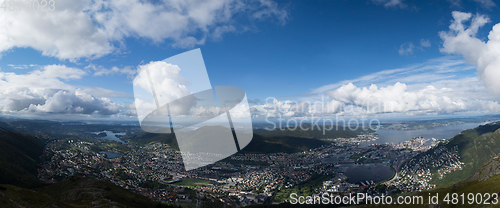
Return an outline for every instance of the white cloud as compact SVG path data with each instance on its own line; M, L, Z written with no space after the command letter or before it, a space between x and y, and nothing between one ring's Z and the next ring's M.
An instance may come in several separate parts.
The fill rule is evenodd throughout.
M442 80L448 80L454 76L456 76L456 72L460 72L474 69L473 66L466 64L464 60L458 59L455 57L443 57L441 58L433 59L420 64L416 64L409 66L400 68L384 70L370 74L364 75L356 79L346 80L336 83L322 86L312 90L312 94L319 94L336 89L346 84L352 83L361 86L368 86L374 83L376 83L382 86L391 85L397 82L403 82L400 80L405 80L404 82L408 84L421 83L425 83L429 84L430 82Z
M461 5L461 0L447 0L451 5L453 7L460 7Z
M70 90L75 88L61 81L62 80L79 79L86 74L86 72L77 68L67 67L63 65L48 65L38 69L34 70L26 74L18 74L6 72L0 72L0 92L4 89L12 87L31 88L48 88Z
M97 97L116 98L130 98L133 96L129 93L111 90L99 87L83 87L78 89L80 90L80 91Z
M61 90L53 91L50 93L36 93L31 89L27 89L31 94L28 95L35 97L46 98L44 103L31 103L26 110L29 112L44 113L71 114L87 114L110 115L119 113L122 106L112 102L107 98L98 98L80 91L80 90L71 91ZM41 92L46 92L45 90L41 90Z
M399 54L402 55L406 55L413 54L413 50L414 46L412 42L409 42L405 43L401 45L399 50L398 51Z
M482 7L487 8L495 7L497 5L491 0L472 0L480 4Z
M468 97L461 93L457 93L454 89L444 87L439 89L431 85L425 87L417 90L409 91L406 84L397 82L394 86L380 87L374 84L369 87L365 87L361 88L357 87L351 83L343 86L333 91L327 92L329 96L336 100L359 107L363 108L362 113L366 113L370 114L377 113L415 113L424 114L428 113L447 114L452 114L457 112L478 111L476 112L495 111L500 111L500 105L498 102L489 100L480 100L473 97Z
M500 111L500 106L497 98L487 91L482 81L474 74L474 66L467 64L465 60L450 56L440 58L427 61L423 63L401 68L385 70L350 80L346 80L314 89L307 97L299 97L299 101L281 100L266 100L264 105L255 105L251 107L252 116L261 118L270 117L287 117L322 116L326 117L345 116L361 116L365 115L384 116L396 115L400 116L423 115L437 115L471 113L496 113ZM295 110L300 105L306 106L299 111ZM327 95L326 99L323 95Z
M274 98L267 99L265 104L251 106L251 112L254 118L274 118L281 117L285 118L316 117L320 117L331 118L337 116L381 116L394 114L401 116L426 115L446 115L466 113L496 113L500 112L500 105L497 100L488 95L483 88L476 86L480 85L480 81L475 78L466 78L459 80L451 80L437 81L430 84L421 83L412 85L398 82L396 84L383 87L373 84L368 87L359 87L351 83L343 85L334 90L325 93L328 97L321 96L320 99L310 99L310 101L297 101L285 100L281 101Z
M384 7L389 8L397 8L397 7L401 8L405 8L408 6L402 2L404 1L402 0L372 0L373 3L380 5L384 5Z
M24 64L22 65L7 64L7 66L11 67L13 69L26 69L30 66Z
M50 12L40 12L12 11L0 13L0 32L0 52L4 52L15 47L30 47L41 52L46 56L53 56L62 59L73 59L81 57L98 57L110 53L114 50L114 46L109 42L109 38L105 31L93 25L91 17L83 11L84 7L83 3L73 2L58 1L57 10Z
M500 75L500 24L494 25L488 36L489 41L485 42L475 36L480 28L490 21L486 16L481 15L477 15L472 18L472 14L454 11L452 14L454 19L450 26L450 31L445 32L443 31L439 33L440 36L444 42L441 51L445 53L460 54L470 63L476 65L477 71L480 77L488 88L497 95L500 96L500 82L498 82ZM464 23L468 22L469 20L471 24L467 27Z
M160 104L166 104L172 101L176 100L192 93L187 87L188 81L179 74L181 70L179 66L170 64L162 61L154 61L147 64L138 67L141 72L134 80L134 87L141 88L145 90L151 91L152 84L154 86L156 94L158 95L158 100ZM147 77L147 73L141 73L147 70L151 78Z
M117 94L117 92L100 88L78 88L62 81L81 79L87 73L83 70L62 65L48 65L40 67L26 74L18 74L10 72L4 72L0 71L0 110L1 114L28 116L44 115L65 114L96 115L106 115L119 114L122 110L123 106L112 102L109 98L103 97L97 97L89 93L96 93L102 95Z
M420 46L423 47L430 47L431 45L430 41L427 39L421 39L420 42Z
M491 8L496 6L496 4L492 1L494 0L471 0L477 3L482 7L487 9L491 9ZM451 5L453 7L461 7L462 5L462 0L447 0Z
M196 98L191 99L187 98L181 100L184 101L172 105L172 102L193 93L186 87L190 83L178 73L182 70L178 66L161 61L155 61L144 65L139 66L139 72L133 82L135 99L134 103L139 121L141 121L152 112L158 108L170 103L169 107L171 114L185 114L196 104Z
M130 77L136 74L137 72L136 70L129 66L126 66L122 68L117 68L119 67L114 66L110 69L105 68L101 66L96 66L92 64L91 64L84 68L88 69L92 69L94 72L94 76L100 76L116 74L125 74Z
M94 1L58 1L53 12L40 12L12 11L0 13L0 53L18 47L31 47L45 55L74 61L80 58L97 58L118 51L124 46L124 39L128 37L143 38L149 39L155 42L161 42L165 40L172 40L175 47L192 47L196 45L204 44L207 38L220 38L224 33L242 30L247 30L247 26L238 23L239 18L247 25L255 20L276 19L283 24L287 20L288 13L271 0L249 1L245 0L211 0L207 1L193 0L175 0L150 2L137 0L98 0ZM238 21L233 16L238 16ZM238 15L242 12L246 15Z

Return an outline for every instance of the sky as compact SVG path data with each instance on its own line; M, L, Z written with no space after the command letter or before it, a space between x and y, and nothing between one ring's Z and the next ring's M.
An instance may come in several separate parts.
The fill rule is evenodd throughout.
M0 9L0 114L6 116L53 119L92 119L137 120L133 81L141 69L178 54L200 48L211 86L236 86L245 90L252 116L255 120L271 117L301 118L311 116L329 117L342 116L392 116L397 117L498 114L500 110L500 20L500 2L489 0L445 0L433 1L389 0L280 1L216 0L199 1L195 0L119 0L69 1L49 1L48 11L34 11L25 5L17 5Z

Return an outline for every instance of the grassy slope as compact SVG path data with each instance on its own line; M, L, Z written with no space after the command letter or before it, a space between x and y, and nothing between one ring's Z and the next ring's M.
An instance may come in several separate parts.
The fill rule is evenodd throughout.
M42 153L41 145L44 145L39 140L31 136L24 134L17 134L29 142L27 142L17 139L6 133L0 131L0 184L7 183L23 187L35 187L41 184L37 178L37 168L40 161L39 157ZM31 144L32 142L41 146Z
M299 196L310 196L315 193L313 189L318 189L322 187L324 181L331 179L334 175L313 175L309 180L305 181L304 181L289 189L283 189L277 192L272 198L272 200L278 202L282 202L286 199L291 200L290 198L290 194L295 193Z
M48 185L44 184L37 179L37 168L40 161L39 157L42 153L43 142L28 134L23 134L17 133L14 136L12 133L0 132L0 184L7 184L5 185L0 185L0 207L105 207L170 207L165 205L160 205L156 202L151 201L145 197L122 188L111 183L80 177L76 177L54 184ZM0 123L3 128L10 127L4 123Z
M437 207L499 207L500 205L500 197L497 205L492 204L493 201L485 203L491 203L489 204L482 203L481 205L476 204L478 202L469 204L467 196L471 193L475 195L474 199L476 199L476 194L480 193L484 197L484 193L490 193L488 194L498 193L500 190L500 175L493 175L493 176L484 181L474 180L467 179L452 185L444 188L440 188L435 190L422 192L418 193L418 192L410 194L412 196L422 196L424 200L424 204L428 202L428 196L438 196L439 202ZM445 196L448 195L450 200L452 199L452 193L456 193L459 195L464 194L465 205L463 206L461 204L461 199L459 196L459 201L460 205L454 204L453 205L451 201L449 202L444 201ZM399 205L394 207L421 207L414 205ZM396 199L395 195L392 199ZM476 173L482 170L480 169Z
M458 147L460 155L464 164L463 170L452 172L446 175L440 181L436 175L432 182L436 183L440 187L446 187L456 183L469 177L486 162L500 153L500 130L496 130L500 127L500 124L486 125L464 131L450 140L446 147L450 149L457 145Z
M165 207L170 207L166 205L159 205L159 203L151 201L143 196L122 188L114 184L97 180L80 177L74 177L57 183L34 189L27 189L9 185L1 185L8 190L0 191L0 206L9 203L14 203L22 207L72 207L76 208L81 207ZM4 204L1 201L5 201Z

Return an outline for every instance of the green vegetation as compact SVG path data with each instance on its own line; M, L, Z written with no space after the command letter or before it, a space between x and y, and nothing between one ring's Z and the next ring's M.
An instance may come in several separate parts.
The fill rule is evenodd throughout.
M75 177L53 184L34 189L27 189L9 185L2 185L7 190L0 190L0 205L10 202L18 205L21 207L67 207L71 208L88 207L175 207L173 206L154 202L141 195L137 194L111 183L82 177Z
M179 150L178 146L177 141L174 134L161 134L149 133L141 132L143 133L129 134L125 135L121 137L122 140L132 144L134 144L138 146L143 146L150 143L157 142L164 144L166 144L173 148L177 150Z
M143 196L130 191L111 183L83 177L79 176L74 176L69 179L64 180L54 184L44 184L37 179L37 171L44 144L42 140L29 134L13 133L3 129L0 133L0 185L0 203L0 207L63 207L74 208L85 207L172 207L174 206L154 202ZM38 127L57 127L58 122L48 122L45 124L42 122L21 122L19 127L10 129L19 129L28 128L38 123ZM7 128L12 127L4 123L0 123L1 128ZM69 150L75 152L82 151L77 148ZM127 177L126 173L120 170L123 177ZM42 134L42 138L48 138L48 136ZM82 137L81 141L86 139Z
M436 184L438 188L446 187L456 183L469 177L486 162L500 153L500 129L500 124L496 123L496 124L483 125L473 129L466 130L449 140L448 144L444 144L445 148L451 149L455 146L458 146L458 150L461 157L461 160L464 164L463 169L446 174L442 179L435 175L433 177L432 183Z
M291 193L297 193L297 195L302 196L310 196L315 193L314 189L318 189L323 186L323 182L328 180L332 178L334 176L332 175L323 175L315 174L308 180L302 182L291 188L287 189L282 189L275 194L272 198L273 201L280 202L284 201L285 199L290 200L289 198Z
M210 183L210 181L198 179L192 178L186 178L188 179L184 179L180 182L174 184L180 186L184 186L195 187L204 186Z
M323 145L327 145L330 143L315 139L303 138L287 136L277 136L269 135L263 136L254 134L252 141L244 148L243 147L242 152L247 153L277 153L281 152L288 153L292 153L299 152L319 147Z
M327 121L325 131L323 132L322 125L318 126L314 126L314 128L309 124L303 124L303 131L300 127L294 130L288 128L284 128L284 130L280 130L278 125L276 130L271 131L264 129L259 129L253 131L256 134L267 136L284 136L306 138L324 139L329 138L350 138L355 137L361 133L369 133L372 131L364 131L360 128L356 131L352 131L347 128L342 127L344 126L335 126L331 127ZM331 131L327 129L332 128Z
M299 152L329 144L328 142L321 141L321 140L308 137L289 136L272 134L261 135L253 134L253 139L246 147L242 149L242 152L249 153L277 153L281 152L288 153L292 153ZM157 142L169 145L169 146L178 150L178 146L175 135L171 134L138 133L123 136L121 139L135 145L142 146L152 143ZM294 133L301 132L307 132L298 130ZM357 136L357 133L353 134Z
M465 207L498 207L498 205L493 205L491 200L495 200L491 196L491 194L498 193L498 190L500 190L500 175L496 175L485 181L472 181L466 180L445 188L441 188L430 191L420 192L415 192L408 195L412 196L420 196L424 199L424 204L429 203L429 196L438 196L438 204L434 207L464 207L464 205L461 205L461 199L460 195L464 194ZM470 202L468 196L471 192L474 196L474 199L477 199L483 201L489 196L484 193L490 193L489 197L488 201L479 205L477 203L467 204ZM457 205L452 204L452 196L453 192L457 194L459 200ZM392 207L421 207L414 205L395 205ZM447 195L450 201L447 202L444 200ZM477 194L481 194L481 199Z
M11 184L23 187L36 187L42 184L36 177L38 167L40 162L40 156L42 153L42 149L43 143L38 139L27 134L11 133L0 132L0 184Z
M359 153L355 153L353 154L348 158L351 159L356 160L362 157L364 155Z
M134 179L129 176L129 175L124 172L124 169L118 169L118 170L114 172L117 178L121 179L122 180Z

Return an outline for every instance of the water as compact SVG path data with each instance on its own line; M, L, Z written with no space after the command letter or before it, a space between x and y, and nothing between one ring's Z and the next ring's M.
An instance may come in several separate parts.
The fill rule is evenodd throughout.
M115 158L123 155L121 154L114 153L112 152L102 151L99 153L105 153L107 157L108 158L110 159Z
M484 125L486 123L467 123L463 124L453 125L427 129L411 130L404 130L382 129L377 130L375 133L379 135L379 139L371 142L363 142L359 145L362 147L373 144L396 143L403 142L415 137L423 137L427 139L435 138L436 139L448 139L452 138L456 135L465 130L474 128L480 125ZM341 164L340 167L348 178L349 176L348 182L353 183L359 183L361 181L369 181L373 180L375 183L381 181L389 179L393 175L393 171L388 164L376 163L378 164Z
M339 165L339 168L344 169L344 174L349 178L348 181L350 183L355 183L360 184L360 181L367 183L364 181L372 181L375 183L389 179L393 175L394 171L390 168L389 164L378 163L376 164L343 164Z
M104 139L116 141L120 142L124 144L128 144L127 143L121 140L117 137L115 136L117 135L122 136L120 135L124 135L127 133L114 133L111 131L103 131L101 132L91 132L93 133L97 135L97 134L102 133L103 133L103 132L107 134L107 136L105 137L99 137L100 139Z
M367 146L373 144L398 143L406 141L411 139L415 137L423 137L427 139L435 138L436 139L448 139L452 138L456 135L465 130L474 128L480 125L484 125L486 123L467 123L463 124L453 125L427 129L409 130L380 129L374 132L379 135L379 139L374 141L368 142L361 142L360 147Z

